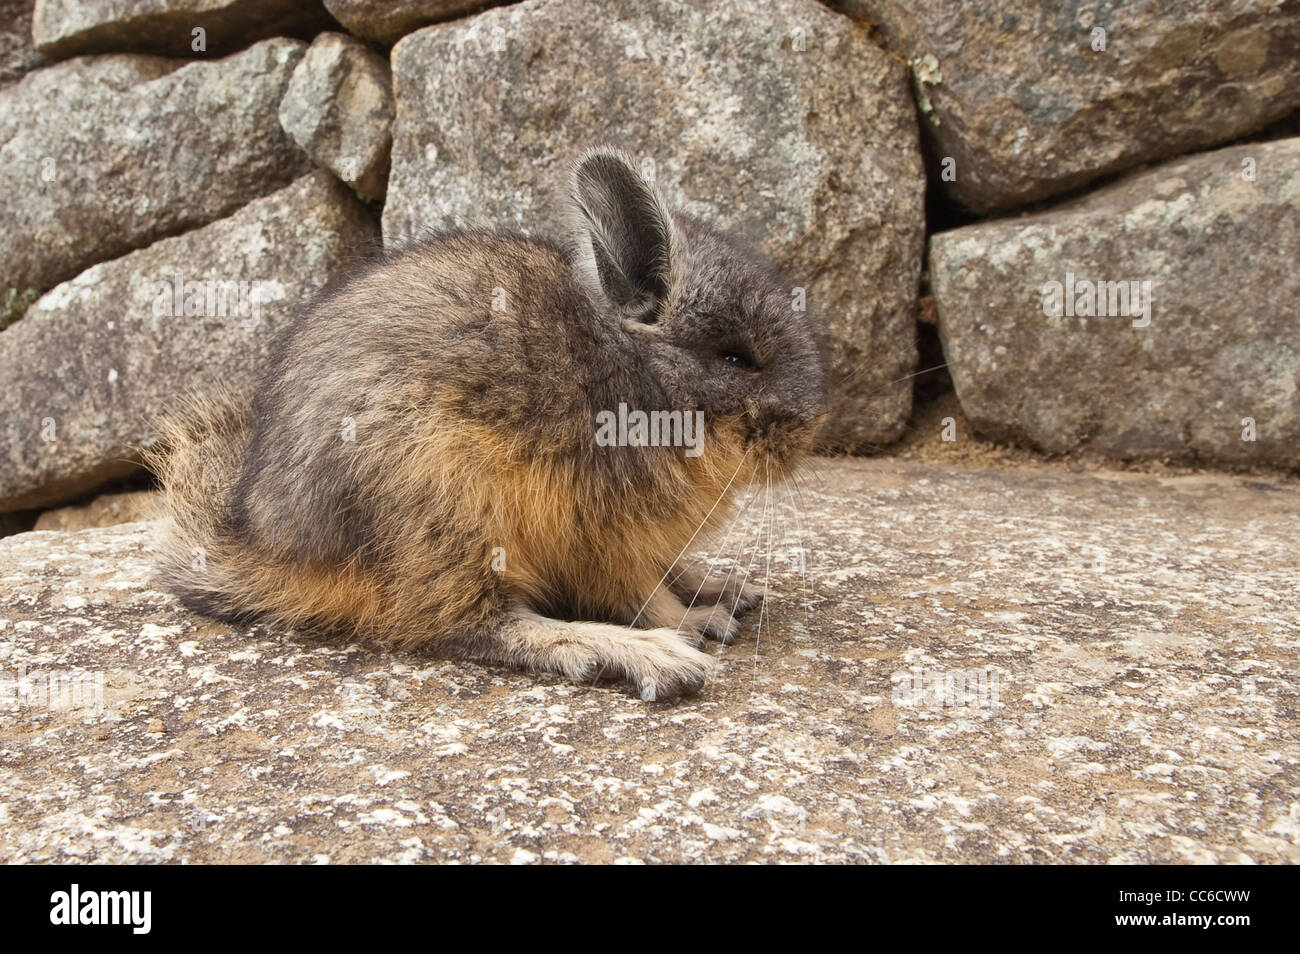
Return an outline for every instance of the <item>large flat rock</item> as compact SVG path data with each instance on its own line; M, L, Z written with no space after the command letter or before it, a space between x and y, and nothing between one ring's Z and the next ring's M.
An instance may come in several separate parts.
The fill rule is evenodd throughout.
M874 23L887 46L909 61L923 126L937 159L952 159L951 174L938 185L963 204L983 212L1014 207L1080 187L1100 177L1144 163L1224 143L1267 125L1300 106L1300 3L1245 0L1147 0L1111 3L1005 0L830 0L833 6Z
M350 33L376 43L390 45L413 30L433 22L450 19L491 4L495 0L325 0L325 7Z
M832 340L835 405L825 436L835 446L856 449L897 440L907 424L916 356L914 311L924 239L924 177L906 71L848 20L809 0L707 4L668 0L532 0L407 35L391 53L397 111L384 225L385 245L398 246L434 228L487 227L562 237L569 227L568 170L586 147L620 146L653 178L672 205L749 239L783 269L790 283L792 307L805 306L824 317Z
M24 318L0 334L0 502L0 513L65 502L132 468L157 416L188 392L218 387L251 391L276 333L287 325L299 307L350 266L358 253L378 244L376 222L344 186L320 170L209 225L93 267L51 290L31 307Z
M313 30L325 27L330 21L319 0L94 0L36 0L32 33L37 50L56 58L88 53L119 52L143 52L175 57L227 53L258 40L279 36L309 36Z
M270 39L221 60L198 62L131 54L80 57L29 73L21 81L0 90L0 191L7 197L0 209L0 295L11 289L45 291L94 264L224 216L311 170L310 161L286 136L278 121L278 106L306 44L296 40Z
M0 541L0 670L44 688L50 672L102 681L102 710L50 709L41 698L0 708L0 860L52 862L565 861L1300 862L1300 755L1295 668L1300 639L1300 484L1276 480L1071 473L1059 468L943 469L878 461L822 462L802 485L802 519L786 511L773 526L771 613L751 619L702 694L676 704L645 704L614 687L586 686L412 653L388 654L255 627L227 627L191 614L149 584L150 524L14 536ZM762 530L756 507L724 553L765 568L739 545ZM806 585L794 562L796 537L807 550Z
M1232 147L1171 161L1043 213L983 223L935 235L931 240L930 273L945 355L963 411L985 436L1054 453L1081 451L1116 457L1176 459L1300 468L1300 325L1296 307L1300 291L1300 138Z

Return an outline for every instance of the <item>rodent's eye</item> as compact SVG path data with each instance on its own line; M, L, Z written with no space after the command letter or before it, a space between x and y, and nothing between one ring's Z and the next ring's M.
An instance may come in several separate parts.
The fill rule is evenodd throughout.
M757 364L752 357L746 350L735 348L724 349L719 353L722 360L727 363L746 370L757 370Z

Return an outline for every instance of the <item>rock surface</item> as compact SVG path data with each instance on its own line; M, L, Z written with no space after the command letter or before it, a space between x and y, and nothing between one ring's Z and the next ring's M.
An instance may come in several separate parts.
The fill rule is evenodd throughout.
M770 861L1187 863L1300 861L1300 769L1295 662L1300 642L1300 485L1293 481L1066 473L1063 469L963 470L833 461L803 488L807 587L794 564L794 538L776 537L770 613L750 618L702 694L676 704L645 704L621 691L412 654L391 654L202 619L151 587L146 523L72 533L28 533L0 540L0 669L9 677L8 706L0 705L0 854L3 862ZM54 673L69 690L56 708L43 695ZM22 675L29 697L18 705L13 682ZM757 538L756 512L737 537Z
M159 511L159 496L156 492L147 490L137 490L102 494L85 504L58 508L45 511L38 516L32 529L40 531L72 531L104 527L150 519Z
M1233 147L1161 165L1047 213L975 225L936 235L931 240L930 272L946 359L964 412L978 430L994 439L1018 442L1052 453L1081 450L1121 457L1147 457L1300 467L1300 329L1295 305L1300 295L1300 138ZM1088 283L1149 283L1149 312L1125 318L1107 288L1087 318ZM1074 314L1045 315L1045 309L1065 311L1071 275L1075 283ZM1056 302L1049 282L1062 286Z
M367 198L382 199L386 190L394 108L388 63L363 43L344 34L324 33L316 38L294 71L278 113L283 130L319 165L326 168Z
M178 60L129 54L79 58L28 74L22 81L0 91L0 191L7 197L0 209L0 294L10 289L43 291L100 261L229 214L249 200L280 188L310 169L310 163L281 130L277 116L278 105L305 44L295 40L273 38L220 61L188 63Z
M330 21L319 1L307 0L93 0L36 0L32 35L37 49L50 57L59 58L87 53L120 52L152 53L174 57L188 57L230 52L256 41L273 37L309 35ZM194 35L197 28L203 31L201 36Z
M112 477L131 470L140 444L150 438L149 422L171 402L191 390L223 385L237 389L252 388L259 360L295 310L335 276L355 252L378 243L377 231L369 213L332 177L318 171L216 223L95 266L41 297L22 320L0 335L0 433L0 511L46 506L71 499Z
M1110 172L1230 141L1274 121L1300 105L1300 3L1244 0L1146 0L1124 3L1046 3L1041 0L989 0L976 4L947 0L836 0L835 7L878 24L886 44L910 61L923 129L933 141L935 156L955 159L955 180L940 182L955 199L978 211L1005 209L1074 189ZM1105 50L1094 50L1095 30L1104 30Z
M413 33L395 45L392 56L397 115L384 227L385 245L400 245L430 227L481 226L555 235L565 230L569 166L586 147L609 143L623 148L655 179L670 203L747 238L774 259L807 301L829 324L840 399L827 435L835 446L858 448L897 439L910 411L911 387L904 380L916 363L914 309L923 243L923 176L913 110L903 70L848 20L808 0L707 5L666 0L534 0Z
M45 64L45 59L33 46L32 31L33 0L0 0L0 84L12 82L28 72Z
M434 22L452 18L491 4L494 0L325 0L326 9L352 34L384 45L390 45L411 31Z

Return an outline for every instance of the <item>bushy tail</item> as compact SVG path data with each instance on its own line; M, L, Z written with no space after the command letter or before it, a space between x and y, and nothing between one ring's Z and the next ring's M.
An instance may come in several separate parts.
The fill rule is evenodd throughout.
M229 620L248 617L249 603L238 570L244 551L234 534L229 515L229 502L235 483L239 479L251 435L252 402L225 390L216 394L190 395L156 423L157 441L143 453L145 465L159 478L163 492L164 521L159 545L158 562L161 584L178 595L186 605L207 615Z

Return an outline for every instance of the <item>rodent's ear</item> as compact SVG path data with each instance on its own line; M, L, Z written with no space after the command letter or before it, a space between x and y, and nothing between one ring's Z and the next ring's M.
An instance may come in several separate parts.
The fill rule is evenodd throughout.
M572 197L579 215L579 266L589 287L624 317L646 322L656 321L660 304L668 295L677 240L670 213L653 186L637 172L628 159L614 150L602 149L589 152L576 166L573 177Z

